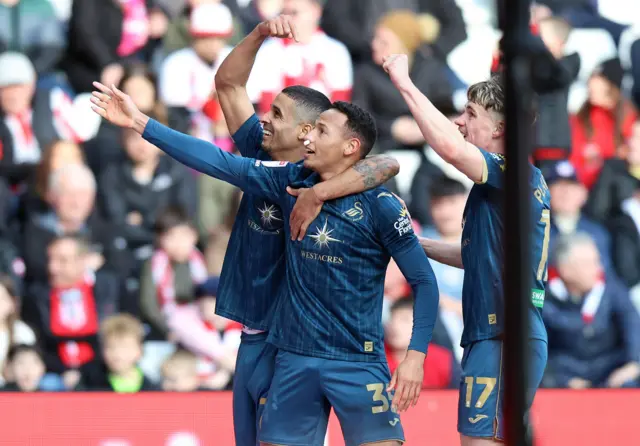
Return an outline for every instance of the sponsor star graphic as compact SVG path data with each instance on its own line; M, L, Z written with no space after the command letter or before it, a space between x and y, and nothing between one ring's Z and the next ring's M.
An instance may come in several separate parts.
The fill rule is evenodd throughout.
M260 212L262 224L266 226L271 224L275 221L281 221L283 220L276 217L277 209L274 205L268 205L264 203L262 208L258 208L259 213Z
M342 242L339 240L331 237L331 233L335 230L331 229L330 231L327 227L327 221L326 219L323 228L316 227L316 234L308 236L315 240L315 246L320 247L318 248L328 247L329 242Z

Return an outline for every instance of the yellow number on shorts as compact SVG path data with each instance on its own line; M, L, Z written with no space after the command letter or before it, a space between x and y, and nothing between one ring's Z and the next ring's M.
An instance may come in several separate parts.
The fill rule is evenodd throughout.
M377 383L373 384L369 384L366 386L368 391L373 392L373 401L376 402L382 403L381 405L375 406L371 408L373 414L383 413L388 411L390 407L389 402L389 398L383 394L385 387L382 383Z
M550 234L550 211L547 209L543 209L541 217L540 222L545 224L543 244L540 262L538 266L537 273L537 281L547 280L547 271L548 250Z
M491 394L496 384L497 380L496 378L480 377L476 377L475 382L476 384L485 386L475 405L476 408L482 408ZM474 383L474 379L473 377L465 377L464 381L466 386L465 397L465 407L471 407L472 392Z

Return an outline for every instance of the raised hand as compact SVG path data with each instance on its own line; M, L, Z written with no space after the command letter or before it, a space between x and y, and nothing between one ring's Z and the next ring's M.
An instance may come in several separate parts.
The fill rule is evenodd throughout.
M409 66L407 54L393 54L384 58L383 66L384 70L388 73L393 83L397 86L402 86L411 82L409 75Z
M291 17L287 15L280 15L272 19L263 22L258 25L258 29L261 35L267 37L288 38L292 38L298 42L298 37L296 28Z
M135 122L135 118L141 113L130 97L118 89L113 84L110 88L98 82L94 82L93 85L98 91L93 91L91 100L93 104L92 109L94 112L115 125L125 128L134 128Z

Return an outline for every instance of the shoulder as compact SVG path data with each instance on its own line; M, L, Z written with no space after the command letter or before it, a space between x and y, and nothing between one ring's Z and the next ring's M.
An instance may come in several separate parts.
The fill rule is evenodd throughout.
M329 36L323 32L319 32L315 39L315 43L324 47L325 49L330 50L344 52L348 53L348 49L344 43L334 38Z
M376 215L386 215L408 216L408 212L398 198L383 186L378 186L378 187L365 191L360 194L370 207L370 212Z

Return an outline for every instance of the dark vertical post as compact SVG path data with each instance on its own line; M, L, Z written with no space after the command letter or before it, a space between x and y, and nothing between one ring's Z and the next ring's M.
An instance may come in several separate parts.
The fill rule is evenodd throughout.
M530 61L526 44L530 37L529 22L529 12L530 0L498 0L500 25L503 32L502 49L505 67L506 111L506 157L504 218L505 234L504 294L505 304L505 334L503 358L504 363L505 393L504 419L507 444L511 446L530 446L526 416L526 404L528 357L527 341L529 326L527 305L531 291L530 225L531 203L529 156L531 152L532 138L531 90L529 78Z

